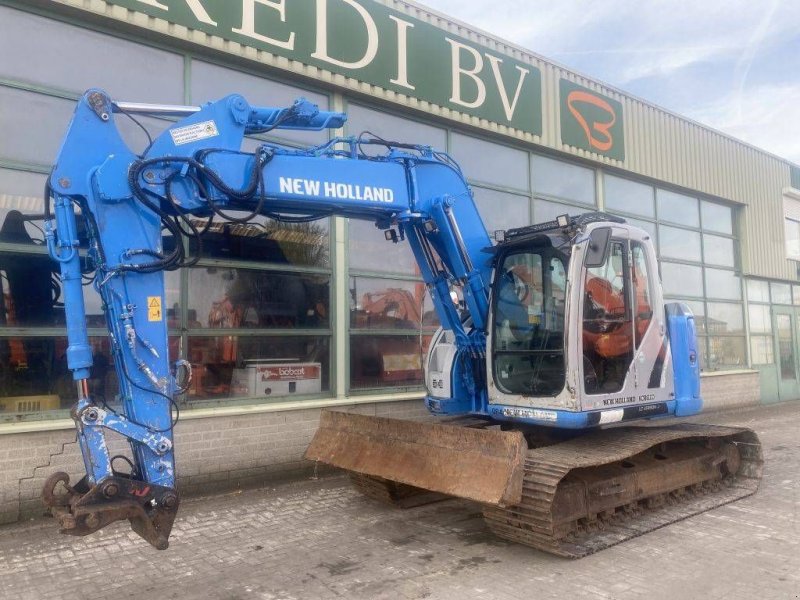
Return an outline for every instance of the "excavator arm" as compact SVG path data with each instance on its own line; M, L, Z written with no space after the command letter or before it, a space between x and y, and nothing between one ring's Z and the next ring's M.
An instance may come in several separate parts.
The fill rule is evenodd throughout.
M104 91L94 89L81 97L46 188L46 237L49 254L60 266L68 335L67 359L79 396L72 411L87 475L73 487L65 473L55 473L45 484L44 498L66 534L87 535L117 520L129 519L134 530L155 547L165 549L178 506L173 431L178 412L177 398L188 388L192 367L184 360L169 364L164 271L195 265L199 257L185 255L183 237L203 238L196 221L204 218L243 223L262 216L295 223L335 215L372 220L390 241L409 240L443 327L453 332L460 353L473 368L464 368L460 388L452 394L468 409L485 402L486 385L479 380L484 370L491 264L484 249L491 244L460 168L446 155L427 147L360 138L335 138L321 146L299 149L264 142L254 153L240 150L246 135L280 129L316 130L342 127L345 115L322 111L302 98L289 108L254 108L236 94L201 107L148 105L114 102ZM85 316L83 282L88 277L102 300L120 391L121 411L91 394L88 383L93 360ZM114 123L121 114L161 115L180 118L139 156L126 146ZM130 470L118 471L109 448L109 431L127 440L131 448ZM473 324L466 329L450 295L454 285L460 287ZM88 248L81 248L77 231L81 219L89 239ZM384 154L364 153L364 145L385 147Z

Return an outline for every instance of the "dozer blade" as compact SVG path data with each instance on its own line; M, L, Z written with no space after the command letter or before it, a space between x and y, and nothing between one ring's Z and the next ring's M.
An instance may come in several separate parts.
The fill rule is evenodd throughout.
M354 472L398 482L427 490L498 506L510 506L521 502L524 460L527 446L522 433L460 427L329 411L322 411L319 428L305 454L306 459L318 461Z

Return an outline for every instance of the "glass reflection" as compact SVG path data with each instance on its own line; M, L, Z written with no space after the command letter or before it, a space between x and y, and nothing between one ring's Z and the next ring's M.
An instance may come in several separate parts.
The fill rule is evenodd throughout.
M191 401L227 398L257 398L315 394L329 389L329 339L321 337L280 337L217 336L213 337L190 337L187 358L193 366L193 379L186 398Z
M735 258L734 241L730 238L726 238L714 235L704 234L703 239L704 260L706 264L733 267L735 266Z
M741 280L733 271L729 271L714 269L705 269L707 297L714 298L736 300L741 299ZM789 292L790 296L789 304L791 302L791 292Z
M751 333L772 333L772 328L770 312L770 307L766 305L758 305L750 304L748 307Z
M763 302L768 303L770 302L769 287L769 283L765 281L755 280L747 280L747 296L749 301L754 302Z
M329 220L327 219L305 223L282 223L263 217L259 217L246 224L236 224L215 220L201 237L202 248L198 247L197 239L190 239L190 251L195 254L202 250L201 255L208 258L229 259L325 268L330 266ZM193 223L198 230L203 231L207 224L207 219L194 219ZM231 216L239 218L247 214L231 210Z
M22 254L0 253L0 327L43 327L66 326L62 292L62 286L58 265L45 254ZM106 328L106 320L101 297L91 284L91 276L87 275L84 279L83 291L85 315L87 327ZM179 292L179 276L177 272L165 272L166 298L177 303ZM175 310L170 308L168 315L169 319L177 318ZM170 327L179 327L179 321L170 322Z
M60 321L59 314L63 315L63 307L59 306L61 291L60 280L56 274L57 264L44 254L29 255L1 253L0 258L0 326L18 327L41 326L52 326Z
M659 228L659 238L661 257L697 262L701 262L701 249L700 234L696 232L661 225Z
M350 279L350 323L352 328L361 329L430 329L438 327L438 318L431 300L427 295L425 283L419 282L355 277Z
M785 284L773 282L770 282L770 287L773 304L782 304L791 305L793 300L791 288L789 284Z
M326 275L305 275L220 267L193 268L189 272L188 328L325 328L329 326L329 299L330 277ZM177 314L179 308L176 304L173 308Z
M699 228L700 224L698 206L698 201L696 198L658 188L657 193L657 207L659 220L686 225L692 227Z
M779 356L778 356L781 378L785 380L792 380L796 379L796 365L794 353L794 348L792 328L792 319L790 315L779 314L775 316L778 345Z
M378 230L374 223L362 220L349 219L349 250L348 257L351 269L379 272L385 272L415 275L419 274L417 264L410 246L406 241L395 244L386 240L382 231Z
M588 205L595 205L595 173L592 169L537 155L533 155L532 162L533 187L534 192Z
M661 267L662 279L662 283L665 295L687 296L703 297L703 276L701 267L680 264L674 263L662 262Z
M21 201L11 200L9 196L0 195L0 241L7 243L44 246L43 217L43 208L39 199L16 199ZM35 202L27 202L27 200L35 200Z
M739 304L708 302L708 315L706 319L706 329L709 334L733 333L744 334L744 323L742 305Z
M730 235L733 235L733 218L732 209L728 207L704 201L701 204L701 216L703 229Z
M476 205L490 237L497 230L505 230L526 225L530 222L529 211L529 197L516 195L478 187L473 187L473 191Z
M627 213L637 214L647 217L655 217L653 188L641 183L605 174L604 179L606 208L612 211L619 211Z
M508 188L527 191L528 187L528 165L527 154L523 151L503 145L453 132L450 138L450 152L466 174L469 179L502 186Z
M411 386L416 387L423 384L423 364L432 335L382 336L350 335L350 350L351 356L350 367L351 389L360 389Z
M67 339L63 337L22 337L18 338L0 338L0 418L18 413L38 412L50 410L67 409L77 400L75 386L66 362ZM89 385L90 394L99 401L113 402L119 390L108 338L93 336L90 340L94 363L90 372Z
M564 215L576 216L582 214L586 209L542 200L538 198L534 200L534 223L542 223L554 220L559 216Z
M709 337L710 347L710 353L708 359L710 370L725 368L741 368L746 365L745 344L745 337Z
M753 336L750 341L751 343L751 357L753 365L774 364L773 343L773 338L770 336Z

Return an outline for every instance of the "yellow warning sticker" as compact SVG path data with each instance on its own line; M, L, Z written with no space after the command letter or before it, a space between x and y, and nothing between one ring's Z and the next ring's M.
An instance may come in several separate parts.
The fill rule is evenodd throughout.
M158 322L162 321L162 301L160 296L148 296L148 320L151 322Z

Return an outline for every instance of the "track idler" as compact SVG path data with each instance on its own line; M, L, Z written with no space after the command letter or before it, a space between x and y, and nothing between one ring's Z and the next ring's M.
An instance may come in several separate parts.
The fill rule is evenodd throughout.
M110 477L91 487L84 476L74 487L69 485L70 477L64 472L56 472L48 478L43 487L43 501L59 523L63 534L81 536L92 534L114 522L127 519L136 533L157 549L164 550L170 545L168 541L179 504L179 497L176 490L120 476Z

